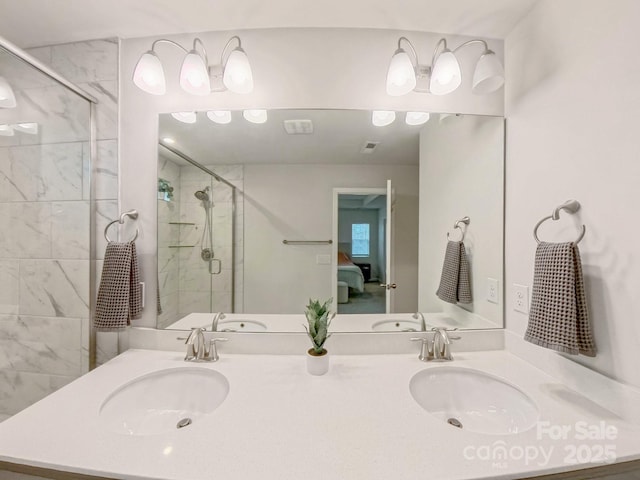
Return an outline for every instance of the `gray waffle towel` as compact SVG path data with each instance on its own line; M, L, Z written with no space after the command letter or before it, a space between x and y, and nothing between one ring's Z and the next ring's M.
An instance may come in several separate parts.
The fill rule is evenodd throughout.
M472 301L470 282L470 270L463 242L457 241L448 241L441 276L440 284L436 294L443 301L454 304L459 303L470 304Z
M524 339L534 344L566 353L596 356L596 349L589 322L580 256L577 245L573 242L561 243L551 243L541 242L536 250L532 299L528 325Z
M131 242L124 243L116 242L109 242L106 248L104 261L96 306L96 313L94 319L94 327L100 331L115 331L124 329L129 324L131 319L139 318L141 310L141 290L135 243Z

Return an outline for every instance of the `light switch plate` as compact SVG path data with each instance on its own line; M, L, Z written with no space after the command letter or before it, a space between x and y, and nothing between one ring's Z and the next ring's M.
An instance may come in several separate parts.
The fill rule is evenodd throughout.
M499 303L499 284L498 280L491 278L487 278L487 292L486 301L497 304Z
M514 310L525 314L529 314L529 287L524 285L513 284L514 289L513 306Z

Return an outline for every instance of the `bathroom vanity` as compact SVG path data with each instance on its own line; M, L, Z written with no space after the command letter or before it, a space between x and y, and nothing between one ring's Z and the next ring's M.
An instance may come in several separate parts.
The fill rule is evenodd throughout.
M554 377L506 351L456 352L452 362L420 362L415 354L333 355L329 374L317 378L306 373L303 355L246 355L223 352L216 363L185 362L183 351L130 350L0 424L0 468L56 478L83 478L87 476L123 479L316 479L407 479L414 478L469 479L524 478L616 463L608 468L627 469L628 462L640 459L640 426L564 385ZM461 428L442 415L465 407L465 401L477 402L478 411L492 411L482 404L484 398L495 399L496 407L486 418L460 417ZM183 408L179 422L167 412L168 422L148 414L146 408L158 408L158 387ZM474 390L473 398L446 396L457 388ZM618 385L631 403L638 392ZM473 383L453 385L468 376ZM423 403L436 398L435 407ZM489 388L489 396L482 395L483 388Z

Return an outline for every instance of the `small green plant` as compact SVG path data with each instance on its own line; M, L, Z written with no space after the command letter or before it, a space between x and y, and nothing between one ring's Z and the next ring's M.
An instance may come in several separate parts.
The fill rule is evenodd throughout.
M331 335L327 333L331 322L335 314L330 312L329 308L334 298L330 298L322 304L317 300L309 300L309 304L306 308L305 315L309 326L304 326L313 345L312 350L314 355L323 355L326 351L323 346L325 342Z

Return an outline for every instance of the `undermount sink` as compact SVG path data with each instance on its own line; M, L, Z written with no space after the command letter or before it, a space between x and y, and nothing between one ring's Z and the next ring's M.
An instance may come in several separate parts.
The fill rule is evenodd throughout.
M256 332L267 331L267 326L263 323L257 321L251 320L230 320L226 321L221 321L218 323L217 330L220 331L240 332L244 331L249 332Z
M420 322L413 320L384 320L376 322L372 326L372 331L420 331L421 327Z
M128 435L152 435L171 432L197 422L211 413L222 404L229 392L229 384L225 376L215 370L193 367L186 367L162 370L140 377L122 386L109 395L102 405L99 412L100 419L105 428L113 432Z
M456 367L432 367L419 372L410 379L410 392L419 405L436 417L456 427L473 432L489 434L514 434L523 432L535 426L539 415L537 407L533 401L518 388L494 376L472 369Z

